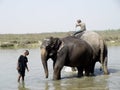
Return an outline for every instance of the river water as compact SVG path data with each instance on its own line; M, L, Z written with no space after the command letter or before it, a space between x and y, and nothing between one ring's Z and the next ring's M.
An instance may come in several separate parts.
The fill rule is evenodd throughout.
M110 74L108 75L103 75L101 71L99 70L100 64L96 62L95 73L96 76L92 77L85 77L79 78L75 77L77 76L76 72L68 72L64 71L64 67L61 73L62 75L61 74L62 79L61 80L53 81L52 78L53 75L52 62L51 60L48 61L49 73L49 78L47 79L46 80L42 64L41 63L40 56L40 52L39 48L33 49L29 49L30 53L29 57L28 55L29 63L28 61L28 66L30 70L28 73L26 70L25 83L18 83L17 80L18 74L16 69L17 61L18 58L21 53L22 55L22 53L24 49L0 49L0 90L120 90L120 49L119 45L118 47L109 47L108 50L108 59L109 59L108 63L108 67Z

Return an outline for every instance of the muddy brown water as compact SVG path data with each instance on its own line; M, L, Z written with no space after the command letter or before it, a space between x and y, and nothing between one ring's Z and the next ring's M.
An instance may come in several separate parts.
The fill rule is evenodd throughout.
M116 47L109 47L108 50L109 50L108 57L109 55L108 67L110 74L108 75L103 75L101 71L99 70L100 64L98 63L96 63L95 70L95 75L97 76L91 77L87 77L77 78L76 76L76 72L66 72L63 67L62 74L62 78L61 80L53 81L52 78L53 75L52 62L51 60L48 61L49 71L49 77L47 80L45 77L43 68L41 63L40 56L40 52L39 48L33 49L29 49L30 53L30 54L28 57L29 61L28 65L30 70L29 72L26 72L25 83L17 83L17 80L18 74L16 70L17 59L24 49L0 49L0 90L120 90L120 46Z

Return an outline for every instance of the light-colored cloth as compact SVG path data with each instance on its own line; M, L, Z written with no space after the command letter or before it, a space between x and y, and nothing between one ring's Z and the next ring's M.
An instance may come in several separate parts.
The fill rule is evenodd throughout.
M82 23L78 23L76 24L76 28L77 28L82 31L86 30L86 26L85 23L84 23L80 22Z
M85 23L84 23L80 22L82 23L77 23L76 26L76 32L72 35L76 35L86 30L86 26Z

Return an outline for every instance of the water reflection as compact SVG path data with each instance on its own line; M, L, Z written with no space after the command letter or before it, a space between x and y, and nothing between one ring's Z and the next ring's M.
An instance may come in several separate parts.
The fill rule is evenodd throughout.
M49 86L47 81L45 84L45 90L49 90Z
M107 80L109 78L108 74L107 76L101 75L102 76L91 77L87 77L77 78L73 77L75 78L64 79L66 78L59 80L55 81L51 81L53 80L47 82L47 80L45 84L45 89L43 90L109 90L108 84L109 84Z
M43 90L65 90L63 89L64 87L62 85L62 84L61 80L56 80L58 81L49 81L45 83L45 89Z
M61 80L55 81L52 80L53 74L52 61L50 61L48 62L49 70L49 78L47 79L43 77L45 76L41 61L40 60L40 53L39 49L32 49L28 51L30 51L29 62L30 72L28 73L26 73L26 78L25 83L22 83L18 84L16 79L17 79L18 74L16 71L16 64L18 56L21 54L22 49L18 50L0 50L0 59L1 57L0 64L1 71L0 74L0 90L120 90L120 84L119 86L120 80L120 47L110 47L108 51L109 51L108 67L110 74L106 76L104 75L103 75L102 71L99 70L100 65L98 63L95 68L95 75L97 76L91 77L85 77L79 78L75 77L78 75L75 73L61 72L62 78ZM8 75L7 77L5 76Z
M21 82L23 83L18 83L18 90L31 90L25 86L25 82Z

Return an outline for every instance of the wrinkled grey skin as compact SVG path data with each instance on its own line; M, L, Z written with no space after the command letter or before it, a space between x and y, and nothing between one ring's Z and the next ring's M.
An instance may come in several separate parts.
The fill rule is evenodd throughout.
M69 36L61 39L59 38L55 38L51 37L47 39L46 39L42 42L41 49L41 58L45 73L47 79L48 77L48 69L47 62L50 57L53 61L53 79L56 80L60 79L61 77L61 68L62 70L63 66L66 66L77 67L78 73L78 77L84 76L83 75L83 70L85 70L85 75L88 76L89 76L91 68L92 68L93 50L90 45L83 40L81 40L75 37Z
M93 62L94 60L92 72L90 73L94 73L94 67L96 62L100 62L102 67L102 69L105 75L106 73L106 75L109 74L107 66L108 60L108 54L107 45L106 45L104 40L100 35L95 32L90 31L86 31L81 34L76 35L76 37L77 37L84 40L88 43L90 43L88 44L92 47L94 55L93 53L94 56L93 60Z

